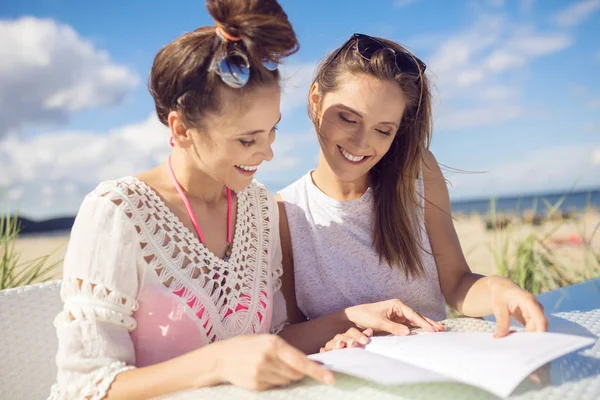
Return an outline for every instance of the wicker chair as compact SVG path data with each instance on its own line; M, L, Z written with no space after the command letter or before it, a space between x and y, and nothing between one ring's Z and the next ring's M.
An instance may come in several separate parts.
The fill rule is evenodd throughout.
M60 293L60 281L53 281L44 283L0 291L0 400L31 400L46 399L50 393L50 389L56 378L56 367L55 360L57 349L57 341L53 321L62 308Z

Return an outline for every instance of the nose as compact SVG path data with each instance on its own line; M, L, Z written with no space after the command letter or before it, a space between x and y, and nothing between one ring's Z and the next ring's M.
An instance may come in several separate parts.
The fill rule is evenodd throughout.
M262 149L260 154L263 160L267 161L271 161L272 160L274 156L274 152L273 152L271 143L266 143L264 148Z
M352 136L351 143L359 149L367 148L368 146L368 133L366 129L358 129Z

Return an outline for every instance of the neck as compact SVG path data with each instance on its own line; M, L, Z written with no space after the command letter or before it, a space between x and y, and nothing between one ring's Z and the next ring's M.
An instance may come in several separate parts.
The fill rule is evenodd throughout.
M190 200L200 201L209 205L217 205L226 195L225 187L223 183L218 182L191 162L191 161L182 150L174 150L171 155L171 165L175 176L180 185Z
M318 166L312 174L312 179L314 183L319 189L330 197L336 200L354 200L362 196L367 190L369 186L367 174L362 176L353 181L343 181L332 171L321 150Z

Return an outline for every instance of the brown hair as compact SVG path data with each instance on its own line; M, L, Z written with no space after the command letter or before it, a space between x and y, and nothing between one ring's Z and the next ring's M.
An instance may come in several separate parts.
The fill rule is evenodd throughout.
M419 175L422 161L429 147L431 139L431 112L429 82L422 72L417 80L414 75L400 72L397 67L392 52L382 49L375 51L369 61L359 54L355 42L338 52L331 52L320 65L313 82L318 84L320 103L327 93L334 91L343 84L342 75L348 73L355 76L364 74L386 81L395 82L404 93L407 103L399 128L389 150L369 172L370 184L374 195L373 224L373 244L381 260L385 260L390 266L397 266L408 276L423 276L424 268L420 254L422 247L419 224L415 223L419 217L420 204L416 191L416 180ZM414 58L405 48L394 42L381 38L375 38L387 47ZM315 112L321 112L320 104L316 110L311 110L310 114L318 133L319 127Z
M198 124L202 116L209 112L219 112L221 105L219 94L226 90L235 91L241 97L257 86L279 83L279 70L270 71L261 64L266 60L277 62L298 51L299 45L293 29L284 11L276 0L207 0L207 7L217 26L224 30L228 36L239 37L240 41L224 41L216 34L216 26L202 27L183 35L167 45L159 51L154 60L149 80L149 90L154 99L158 119L167 126L169 111L178 110L186 122L191 125ZM218 75L209 69L214 56L234 49L241 50L250 60L250 79L242 89L233 89L223 83Z

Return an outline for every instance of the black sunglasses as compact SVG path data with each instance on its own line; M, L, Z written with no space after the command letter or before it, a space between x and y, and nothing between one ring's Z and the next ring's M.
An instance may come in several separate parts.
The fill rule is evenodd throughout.
M370 60L375 52L382 49L388 50L394 54L395 64L398 70L403 73L414 75L418 83L421 76L424 72L426 68L426 64L418 58L406 52L399 52L385 45L377 39L367 35L356 33L351 36L349 40L341 46L331 58L326 66L327 67L331 64L348 45L355 41L356 41L356 48L359 54L366 60Z

